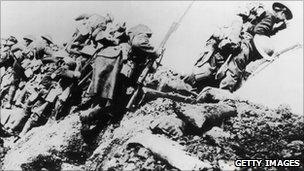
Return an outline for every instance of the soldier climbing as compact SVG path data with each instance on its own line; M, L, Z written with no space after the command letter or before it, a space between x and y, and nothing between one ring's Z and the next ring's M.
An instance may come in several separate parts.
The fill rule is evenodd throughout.
M264 53L265 47L257 49L256 46L262 46L256 43L267 41L268 37L269 37L286 28L288 20L292 20L293 16L289 8L281 3L277 2L272 4L272 10L266 10L263 4L257 3L249 4L249 9L238 14L242 19L241 21L235 21L228 27L221 28L208 39L202 53L196 63L192 73L185 78L185 82L193 86L198 92L207 86L219 87L219 88L228 90L233 93L235 91L241 86L242 78L245 72L246 66L251 62L263 58L270 60L271 56L274 52L268 48L268 52ZM257 38L259 37L265 37L263 38Z

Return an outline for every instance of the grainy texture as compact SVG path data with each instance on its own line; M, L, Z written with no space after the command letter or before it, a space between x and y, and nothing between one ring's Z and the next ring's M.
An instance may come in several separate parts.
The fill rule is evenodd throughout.
M54 170L66 169L107 170L113 169L132 170L140 169L157 170L168 169L172 170L185 168L187 164L180 160L172 160L172 155L169 151L176 150L180 153L199 161L210 164L212 168L225 170L238 169L233 164L234 159L262 158L299 159L303 161L304 142L303 135L304 126L303 117L291 113L288 107L282 106L277 109L272 109L240 99L232 98L229 94L223 98L202 103L193 104L178 102L168 99L160 98L148 102L135 111L126 113L120 123L105 125L103 130L97 134L91 143L86 141L82 134L82 125L77 114L72 114L58 123L38 127L30 131L27 136L13 144L11 138L6 138L1 145L1 150L5 153L1 153L2 169L39 169L44 168ZM166 142L168 150L164 149L161 145L154 146L145 142L130 143L132 139L144 134L163 138L158 143ZM216 90L206 90L210 99L217 99L218 95ZM283 170L288 170L288 168L279 168ZM304 169L300 166L298 170Z

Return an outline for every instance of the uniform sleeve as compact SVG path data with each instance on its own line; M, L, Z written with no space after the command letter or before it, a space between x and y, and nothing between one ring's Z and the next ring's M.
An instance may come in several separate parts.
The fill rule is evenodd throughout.
M20 50L21 51L23 51L24 48L25 47L20 44L16 44L12 46L11 50L13 53Z
M274 20L273 15L267 14L254 28L253 32L256 34L269 36L273 35L272 30L274 24Z

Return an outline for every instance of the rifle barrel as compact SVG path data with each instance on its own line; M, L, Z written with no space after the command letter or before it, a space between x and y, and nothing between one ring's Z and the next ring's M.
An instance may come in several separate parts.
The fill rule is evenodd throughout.
M177 22L173 22L166 34L164 38L161 42L159 46L159 49L163 49L168 40L174 31L176 31L178 27L182 21L183 19L190 9L194 2L193 0L188 6L186 10L185 10L183 14L179 19ZM161 62L163 58L163 53L162 53L160 58L158 62L156 63L161 64Z
M266 63L264 63L261 65L254 71L253 72L247 79L247 81L253 77L255 76L266 68L271 64L274 62L272 61L266 61ZM283 54L298 47L301 47L301 44L298 44L291 46L284 49L280 51L276 54L275 53L275 57L278 57Z
M275 56L277 57L284 53L285 53L295 48L300 47L301 47L301 44L298 44L291 46L284 49L278 52Z

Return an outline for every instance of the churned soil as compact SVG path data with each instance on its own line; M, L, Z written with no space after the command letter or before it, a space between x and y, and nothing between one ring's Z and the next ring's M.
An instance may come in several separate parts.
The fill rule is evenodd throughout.
M302 162L300 167L294 168L283 167L273 168L260 167L253 170L303 170L304 152L304 117L293 114L288 106L281 106L276 109L272 109L262 105L230 96L219 95L209 90L208 98L204 99L198 103L185 103L163 98L156 98L141 105L137 110L127 112L119 122L108 122L102 126L97 124L96 127L102 127L102 129L93 129L96 133L85 132L82 124L77 113L71 114L61 121L32 129L26 136L14 143L12 138L4 138L0 139L1 170L39 170L44 168L51 170L144 170L179 170L190 169L201 170L205 169L218 170L246 170L250 168L236 168L233 163L237 159L298 159ZM161 77L168 78L167 84L173 84L181 81L182 77L174 72L161 70L155 78L150 78L149 86L156 89L160 87ZM186 95L181 87L175 91ZM180 155L175 156L169 153L170 151ZM177 158L186 158L185 162ZM149 143L149 139L154 143Z

